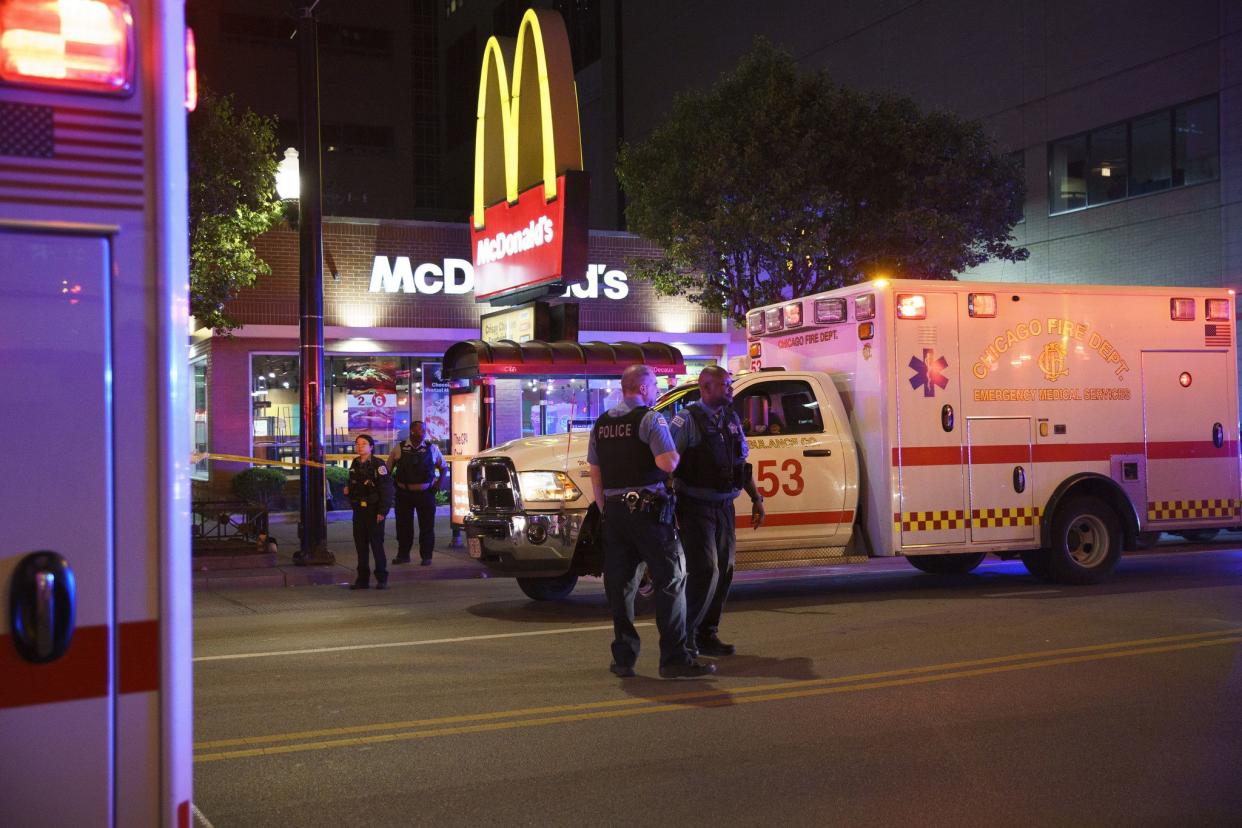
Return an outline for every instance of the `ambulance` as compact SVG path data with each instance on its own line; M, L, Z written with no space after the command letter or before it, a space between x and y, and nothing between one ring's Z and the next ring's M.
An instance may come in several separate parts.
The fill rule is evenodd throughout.
M749 442L751 470L768 512L762 529L749 529L749 501L743 493L738 504L737 568L809 567L901 555L920 571L936 574L966 574L989 555L1021 559L1031 574L1065 584L1094 584L1108 577L1123 551L1150 542L1157 532L1206 533L1242 524L1238 445L1239 425L1233 290L1224 289L977 283L949 281L878 280L752 310L747 314L748 366L734 378L734 403ZM470 464L472 513L466 524L473 554L499 574L514 575L531 598L557 598L569 593L579 575L600 572L598 512L592 503L585 456L587 434L517 441L484 453ZM666 393L655 406L670 418L698 395L689 383Z
M0 389L0 439L5 467L0 477L0 826L190 826L192 719L187 367L188 331L186 113L191 86L183 3L146 0L0 0Z

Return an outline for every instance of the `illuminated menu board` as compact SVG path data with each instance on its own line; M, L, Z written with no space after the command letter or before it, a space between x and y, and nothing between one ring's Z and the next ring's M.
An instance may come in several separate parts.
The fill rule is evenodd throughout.
M480 451L480 388L450 389L450 405L451 457L452 490L451 497L452 523L461 525L469 511L469 495L467 475L468 460Z

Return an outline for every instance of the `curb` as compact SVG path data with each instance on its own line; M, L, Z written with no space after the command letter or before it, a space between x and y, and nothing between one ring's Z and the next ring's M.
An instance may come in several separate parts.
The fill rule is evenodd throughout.
M261 588L335 585L351 583L354 578L354 571L339 565L306 567L285 565L269 569L245 571L194 572L192 587L194 591L231 590ZM439 566L433 565L427 569L416 565L411 569L403 565L389 570L389 585L422 581L485 579L492 576L483 566L465 566L458 564Z

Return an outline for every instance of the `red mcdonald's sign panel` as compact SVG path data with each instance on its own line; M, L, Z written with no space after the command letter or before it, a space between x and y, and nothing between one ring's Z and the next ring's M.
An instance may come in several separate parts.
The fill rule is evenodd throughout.
M476 298L495 301L559 283L566 273L577 276L587 265L589 183L582 169L582 149L572 62L563 19L554 11L529 9L523 17L516 40L491 37L485 46L479 91L472 226L473 262L476 274Z

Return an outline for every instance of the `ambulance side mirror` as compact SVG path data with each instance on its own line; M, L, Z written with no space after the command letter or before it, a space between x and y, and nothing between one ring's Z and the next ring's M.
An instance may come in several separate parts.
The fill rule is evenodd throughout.
M756 395L747 398L746 422L748 426L748 434L767 434L769 427L769 400L766 396Z

